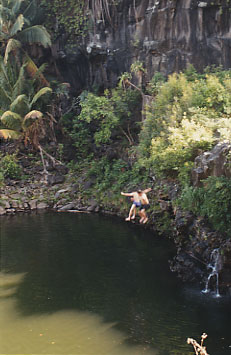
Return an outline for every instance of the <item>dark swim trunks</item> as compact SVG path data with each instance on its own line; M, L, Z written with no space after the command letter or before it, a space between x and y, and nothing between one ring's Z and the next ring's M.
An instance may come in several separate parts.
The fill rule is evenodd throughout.
M149 209L150 208L150 204L141 204L140 209L141 210L143 210L144 208L145 211Z

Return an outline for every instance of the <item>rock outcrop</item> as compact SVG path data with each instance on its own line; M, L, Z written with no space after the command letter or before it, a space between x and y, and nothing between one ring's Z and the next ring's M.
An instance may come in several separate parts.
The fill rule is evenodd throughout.
M209 177L209 176L213 176L218 177L223 176L231 178L231 142L223 142L225 143L220 143L215 146L210 152L205 152L199 156L195 160L195 166L192 171L192 181L194 186L200 186L200 181Z
M159 71L166 75L184 70L190 62L199 71L209 65L222 66L226 68L231 68L231 53L230 49L231 41L231 3L227 0L210 0L206 1L190 0L121 0L116 2L109 1L101 2L111 4L106 12L98 9L97 13L90 6L90 13L92 20L92 25L87 36L76 42L70 49L65 45L65 34L55 45L57 63L65 81L69 82L74 90L78 92L85 88L92 87L103 88L116 86L120 73L130 70L130 65L136 61L141 61L147 70L146 76L144 80L149 81L155 72Z

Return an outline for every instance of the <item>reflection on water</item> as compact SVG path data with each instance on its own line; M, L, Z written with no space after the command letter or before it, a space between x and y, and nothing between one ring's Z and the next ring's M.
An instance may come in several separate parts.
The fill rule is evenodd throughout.
M174 251L170 243L159 238L142 228L111 218L99 216L49 213L45 214L16 216L1 219L0 322L0 355L24 354L107 355L143 355L193 355L193 350L186 343L187 336L199 340L202 333L207 332L206 346L210 355L229 355L231 342L230 332L231 326L231 309L229 299L225 305L221 302L215 303L202 295L196 297L191 290L186 291L168 268L168 260Z
M114 324L106 323L99 317L88 312L66 311L61 311L48 315L44 315L22 316L17 309L15 296L13 297L17 290L17 286L23 278L24 274L6 274L0 271L0 327L1 331L0 340L0 353L3 354L66 354L112 354L119 355L124 354L139 355L143 354L152 355L156 354L155 350L148 351L147 347L141 346L129 346L124 343L127 337L114 328Z
M24 275L24 273L18 274L7 274L3 272L0 272L0 300L11 296L15 294L17 289L17 286ZM1 315L1 311L0 313Z

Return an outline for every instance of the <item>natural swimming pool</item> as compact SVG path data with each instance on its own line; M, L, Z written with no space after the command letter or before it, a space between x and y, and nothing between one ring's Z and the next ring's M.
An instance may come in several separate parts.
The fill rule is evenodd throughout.
M159 237L139 226L122 221L118 218L87 214L61 213L42 213L38 214L18 215L0 219L1 227L0 316L0 354L84 354L131 355L135 354L184 355L193 354L192 346L186 343L187 336L200 340L200 335L205 331L208 335L205 344L210 355L227 355L231 353L231 299L213 299L194 288L185 287L169 269L168 261L175 253L174 247L170 242Z

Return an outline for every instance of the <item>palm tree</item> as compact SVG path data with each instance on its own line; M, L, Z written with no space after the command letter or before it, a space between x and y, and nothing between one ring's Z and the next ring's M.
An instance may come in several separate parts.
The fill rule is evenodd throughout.
M40 136L46 134L44 129L45 125L45 117L41 111L34 109L39 100L44 96L49 94L53 91L48 87L44 87L35 94L31 100L27 95L23 94L17 96L10 106L10 110L5 111L1 116L0 121L3 127L0 131L0 135L5 139L17 139L19 138L24 139L25 144L30 143L36 148L38 148Z
M25 4L24 0L0 0L0 42L4 51L4 62L7 63L9 56L11 52L16 56L20 47L21 49L26 44L32 45L33 44L41 45L46 48L51 46L51 41L50 36L44 26L40 25L34 25L34 20L36 19L37 11L37 7L36 0L31 0L27 7L23 6Z
M37 91L35 88L36 82L31 80L26 80L25 69L26 63L21 66L18 71L17 66L13 63L4 64L3 60L0 56L0 99L1 105L0 116L1 114L0 123L0 136L6 139L24 138L28 141L30 137L35 146L36 138L36 134L38 137L38 130L33 130L32 127L41 127L43 120L43 116L39 110L45 110L43 103L43 99L53 91L48 87L44 87ZM28 114L33 110L33 116ZM27 135L29 131L32 135ZM42 68L38 70L42 71Z

